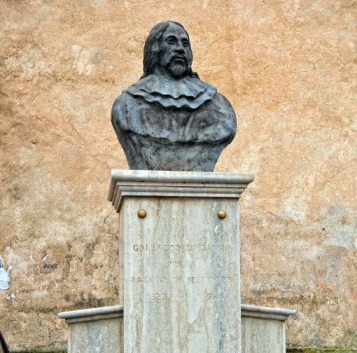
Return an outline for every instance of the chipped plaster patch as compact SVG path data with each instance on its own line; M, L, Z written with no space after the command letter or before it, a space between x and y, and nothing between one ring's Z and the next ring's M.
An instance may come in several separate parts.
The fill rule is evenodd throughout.
M44 56L40 48L34 48L29 45L22 51L21 55L8 57L5 61L6 68L11 72L18 73L21 78L27 79L31 79L40 75L51 74L53 71L53 63L48 61Z
M347 249L352 249L352 246L357 249L357 240L354 240L355 235L357 230L357 225L353 209L348 208L344 206L337 206L331 209L325 216L323 224L326 231L326 238L323 243L326 246L332 246L341 247Z
M73 68L79 75L83 75L88 76L94 73L97 64L101 62L103 58L103 54L98 50L94 48L87 50L83 49L80 45L74 44L71 48L71 52L74 59Z
M8 300L12 300L16 299L16 295L14 293L10 293L12 294L7 295L6 299Z
M10 272L12 267L10 265L7 271L3 268L2 260L0 256L0 290L5 290L9 288L10 280Z
M0 269L0 290L4 290L9 288L10 279L9 275L4 269Z

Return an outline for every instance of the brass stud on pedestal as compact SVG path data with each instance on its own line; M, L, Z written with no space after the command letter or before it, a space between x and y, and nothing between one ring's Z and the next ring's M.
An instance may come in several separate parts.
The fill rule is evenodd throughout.
M220 210L218 213L218 217L221 219L225 219L227 215L226 211L224 210Z
M138 217L141 218L145 218L147 216L147 212L143 209L140 209L138 212Z

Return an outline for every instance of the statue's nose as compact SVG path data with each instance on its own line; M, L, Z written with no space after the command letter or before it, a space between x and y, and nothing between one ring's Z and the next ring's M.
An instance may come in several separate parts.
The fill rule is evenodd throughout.
M176 51L183 52L184 52L184 47L182 43L183 42L178 41L176 47Z

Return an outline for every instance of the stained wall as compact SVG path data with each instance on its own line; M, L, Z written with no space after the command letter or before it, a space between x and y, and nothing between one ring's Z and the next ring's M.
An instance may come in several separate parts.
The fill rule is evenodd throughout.
M110 123L111 104L117 95L140 77L142 72L142 48L147 34L155 23L169 19L182 22L190 34L194 56L194 68L203 80L212 84L232 102L238 118L238 135L224 152L215 170L229 172L254 173L256 178L241 200L242 291L244 303L295 309L299 313L288 323L287 338L289 347L357 347L357 225L356 3L346 0L257 0L127 1L47 1L43 0L13 1L2 0L0 8L1 27L0 74L0 126L1 166L0 253L6 270L12 266L10 288L0 290L0 328L13 348L64 347L66 326L55 315L61 311L97 306L117 304L118 260L118 218L106 198L110 169L127 169L127 164Z

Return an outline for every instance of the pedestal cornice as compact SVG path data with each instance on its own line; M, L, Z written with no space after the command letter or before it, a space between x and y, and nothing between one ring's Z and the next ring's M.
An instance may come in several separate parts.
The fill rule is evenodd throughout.
M238 199L250 182L254 179L253 175L229 173L196 172L168 171L125 170L112 170L108 195L108 200L111 201L117 212L119 212L124 196L139 197L175 197L198 198L233 198Z

